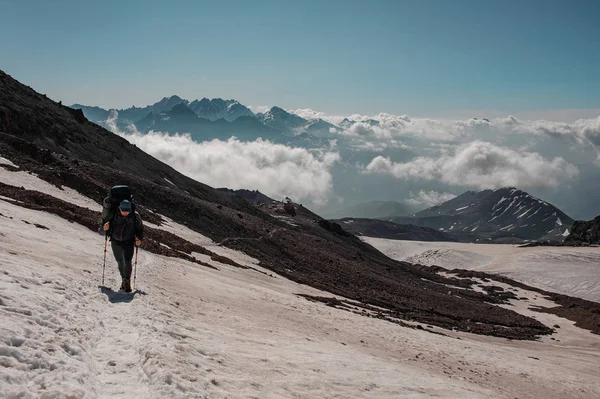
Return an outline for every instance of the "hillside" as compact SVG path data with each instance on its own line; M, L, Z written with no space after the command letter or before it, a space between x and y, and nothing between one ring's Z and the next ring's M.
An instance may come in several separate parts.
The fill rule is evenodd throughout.
M228 193L232 195L242 197L247 201L254 204L263 203L271 203L275 201L275 200L265 195L257 190L250 190L242 189L234 190L226 188L218 188L217 190Z
M542 240L561 240L569 234L569 230L573 222L571 218L554 206L523 191L515 188L503 188L495 190L486 190L478 192L470 191L448 201L417 213L411 217L394 218L393 221L399 223L410 223L420 226L427 227L450 233L464 241L516 242Z
M456 242L458 239L447 233L430 228L411 225L404 225L382 220L363 218L345 218L341 219L335 219L330 221L340 224L347 231L358 236L364 236L400 240L423 241L441 241Z

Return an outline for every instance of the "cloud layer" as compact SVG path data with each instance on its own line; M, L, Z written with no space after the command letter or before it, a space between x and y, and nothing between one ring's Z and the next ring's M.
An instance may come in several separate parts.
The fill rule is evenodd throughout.
M421 190L416 195L411 192L409 197L405 202L411 205L416 206L426 205L424 206L431 207L437 205L452 199L456 197L456 195L449 193L442 193L432 190L429 191Z
M316 205L324 205L333 195L333 179L329 169L341 159L338 153L328 150L311 151L301 148L293 148L259 139L252 142L242 142L234 138L225 141L215 140L198 143L192 140L189 135L170 135L159 132L141 134L132 127L130 132L120 132L115 123L116 114L112 114L106 122L113 132L117 133L149 154L173 167L180 172L198 181L214 187L226 187L232 189L256 189L275 199L280 200L287 196L296 201L308 201Z
M149 153L195 179L217 187L257 189L276 198L287 196L322 209L333 206L331 198L352 196L355 201L367 201L393 197L416 206L432 206L452 198L450 186L472 189L482 189L512 186L537 191L549 188L561 188L566 184L580 184L577 176L596 176L600 170L600 117L567 123L542 120L532 121L512 117L483 119L439 120L386 114L334 116L306 109L292 111L307 119L321 118L339 126L345 118L358 123L344 124L336 131L329 131L333 138L328 146L319 150L295 148L263 141L243 142L235 140L195 143L187 136L169 136L154 132L144 137L133 130L122 135ZM563 195L559 199L568 204L572 196L561 190L545 190L544 195ZM589 205L581 212L596 212L594 204ZM106 123L115 132L119 132L110 118ZM372 190L372 181L381 182L376 190ZM377 174L381 177L374 181L368 174ZM594 189L591 196L596 196L599 191ZM256 111L263 110L260 106L252 108Z
M271 106L262 105L254 106L253 105L249 105L248 107L252 112L257 113L265 113L271 109Z
M232 138L227 141L214 140L200 143L195 142L187 135L170 136L163 133L152 132L143 135L138 133L122 135L146 152L196 180L215 187L225 187L233 189L256 189L278 200L288 196L297 201L307 200L319 205L325 204L333 192L333 181L329 169L340 158L337 153L328 152L314 153L303 149L274 144L260 139L253 142L242 142Z
M477 141L458 147L452 155L444 155L438 158L426 157L418 157L406 163L395 163L388 157L377 156L364 169L363 173L371 173L388 174L400 179L409 180L433 180L452 185L484 189L511 186L526 188L556 187L564 180L572 178L578 175L578 169L560 157L546 159L537 153L520 151L498 146L487 142Z
M333 116L309 109L299 109L291 111L307 119L321 118L338 126L346 118L357 123L345 129L338 131L341 135L381 139L392 139L406 136L450 142L480 139L482 135L530 134L569 139L579 144L590 145L600 152L600 116L588 119L579 119L572 123L557 122L544 120L523 120L510 116L502 118L474 118L463 120L443 120L423 118L413 118L406 115L397 115L382 113L371 116L357 114L346 116Z

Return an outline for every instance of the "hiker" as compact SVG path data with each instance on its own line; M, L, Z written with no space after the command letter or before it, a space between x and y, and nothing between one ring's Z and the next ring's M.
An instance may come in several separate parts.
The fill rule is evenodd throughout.
M140 247L143 237L143 225L141 217L133 208L132 203L128 200L124 200L119 203L118 208L110 220L103 218L103 230L110 239L113 254L118 264L120 274L122 279L122 283L120 289L126 292L132 292L130 281L132 270L132 260L134 253L134 245Z

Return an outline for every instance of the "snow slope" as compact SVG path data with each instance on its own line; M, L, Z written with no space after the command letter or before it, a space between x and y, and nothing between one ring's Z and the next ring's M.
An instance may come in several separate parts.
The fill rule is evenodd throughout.
M59 188L39 178L33 174L24 171L12 172L0 167L0 182L5 184L24 188L30 190L36 190L54 197L60 199L67 201L79 206L95 210L101 209L101 204L98 203L68 187Z
M433 328L449 336L437 335L307 301L295 294L332 295L281 278L210 261L219 271L178 259L168 258L140 251L137 272L137 291L132 295L113 292L118 285L116 266L108 252L105 288L99 288L102 272L103 238L83 227L47 213L22 208L0 198L0 391L5 398L139 398L305 398L328 397L376 398L393 397L502 398L526 397L557 398L573 397L592 398L600 397L600 381L596 378L600 361L600 337L575 327L573 323L550 314L533 314L547 325L560 324L557 334L535 342L517 342ZM211 240L171 221L164 229L177 232L187 239L216 249ZM226 256L260 270L251 257L218 246ZM531 297L531 304L543 300L526 291L518 294Z
M548 290L600 302L600 247L553 247L543 246L523 248L514 245L457 243L445 242L425 242L390 240L366 237L360 238L392 258L427 265L435 265L450 269L454 268L469 269L501 274L529 285Z

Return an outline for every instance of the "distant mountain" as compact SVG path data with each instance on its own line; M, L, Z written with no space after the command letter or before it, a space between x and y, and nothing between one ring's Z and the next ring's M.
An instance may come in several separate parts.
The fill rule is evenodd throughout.
M129 124L134 124L142 118L148 115L148 113L152 113L157 114L170 111L173 107L179 104L187 105L189 102L175 95L169 97L165 97L156 103L142 108L134 107L118 110L118 122Z
M252 141L261 138L264 140L269 140L276 143L283 143L288 137L282 132L264 125L254 116L242 116L231 122L221 119L212 123L210 129L202 132L202 137L205 139L213 138L228 139L233 136L237 137L240 140Z
M249 109L235 100L225 100L218 98L210 100L206 98L190 102L176 95L165 97L156 103L140 108L135 106L125 109L117 109L118 115L118 121L124 123L137 123L143 118L147 117L149 113L158 114L168 112L176 105L182 104L187 106L201 118L213 121L224 119L228 121L232 121L242 116L254 116L253 112ZM78 104L73 104L71 108L78 109L82 109L86 118L96 123L103 123L107 118L110 111L99 107L94 107Z
M431 228L399 224L382 220L363 218L344 218L331 221L340 224L345 230L355 235L389 239L423 241L444 241L457 242L459 240L450 234Z
M150 112L143 118L135 123L136 128L140 131L145 133L152 130L170 133L179 133L196 131L211 124L208 120L200 118L188 107L182 103L175 105L170 111L157 113Z
M189 106L199 117L214 121L221 119L225 119L227 121L233 121L243 116L254 116L254 113L248 108L235 100L225 100L218 98L210 100L204 97L202 100L194 100Z
M486 190L478 192L469 191L453 199L420 212L411 217L395 217L392 221L403 224L413 224L451 233L463 241L517 242L527 240L562 240L568 234L573 221L570 217L554 206L515 188L504 188L495 190Z
M345 129L346 129L352 126L352 125L357 122L355 121L347 119L349 118L345 118L340 122L339 126Z
M132 124L143 133L153 130L170 133L187 132L200 139L208 139L212 138L225 139L235 136L242 140L255 140L259 137L280 143L311 148L320 144L329 144L321 139L334 137L339 127L321 119L308 120L278 107L273 107L265 113L254 114L249 108L235 100L225 100L220 98L195 100L191 102L174 95L142 108L134 107L116 110L116 125L123 130ZM112 110L78 104L73 104L70 108L81 109L88 120L107 128L106 122ZM205 122L216 123L211 125ZM288 140L283 139L284 134Z
M176 95L169 97L165 97L158 102L150 106L150 111L156 113L168 111L177 105L181 104L188 105L189 101L183 99Z
M169 111L176 105L181 104L188 105L189 101L185 100L178 96L174 95L169 97L165 97L156 103L140 108L135 106L125 109L117 109L118 115L117 122L124 124L133 124L144 118L150 113L157 114ZM104 123L108 117L111 110L107 110L99 107L82 105L80 104L74 104L69 108L77 109L81 109L87 119L97 124L104 125Z
M241 116L231 122L221 119L214 121L199 117L196 113L187 106L181 103L173 107L170 111L155 114L150 113L134 124L141 133L146 133L152 130L173 134L178 133L190 133L191 137L196 141L202 141L215 139L226 140L234 136L241 140L254 140L258 137L280 143L285 141L287 138L283 133L265 126L253 116Z
M413 214L416 210L415 208L405 203L393 201L369 201L352 206L333 212L327 216L333 219L339 219L348 217L357 218L383 219L387 219L395 217L406 216Z
M372 119L367 119L367 120L360 121L367 124L369 124L371 126L380 126L380 121Z
M263 203L271 203L275 201L275 200L263 194L257 190L252 190L242 189L234 190L226 188L217 188L218 191L226 192L226 193L244 198L247 201L254 204Z
M317 119L315 120L308 121L307 125L305 125L304 130L307 133L319 136L332 137L336 136L335 132L342 129L322 119Z
M600 245L600 216L597 216L596 218L590 221L575 221L572 226L571 234L566 237L563 244L570 245L586 245L593 244Z
M261 121L265 125L288 134L297 134L303 131L308 122L307 120L297 115L288 112L281 108L275 106L265 113L260 113L256 114L257 119Z

